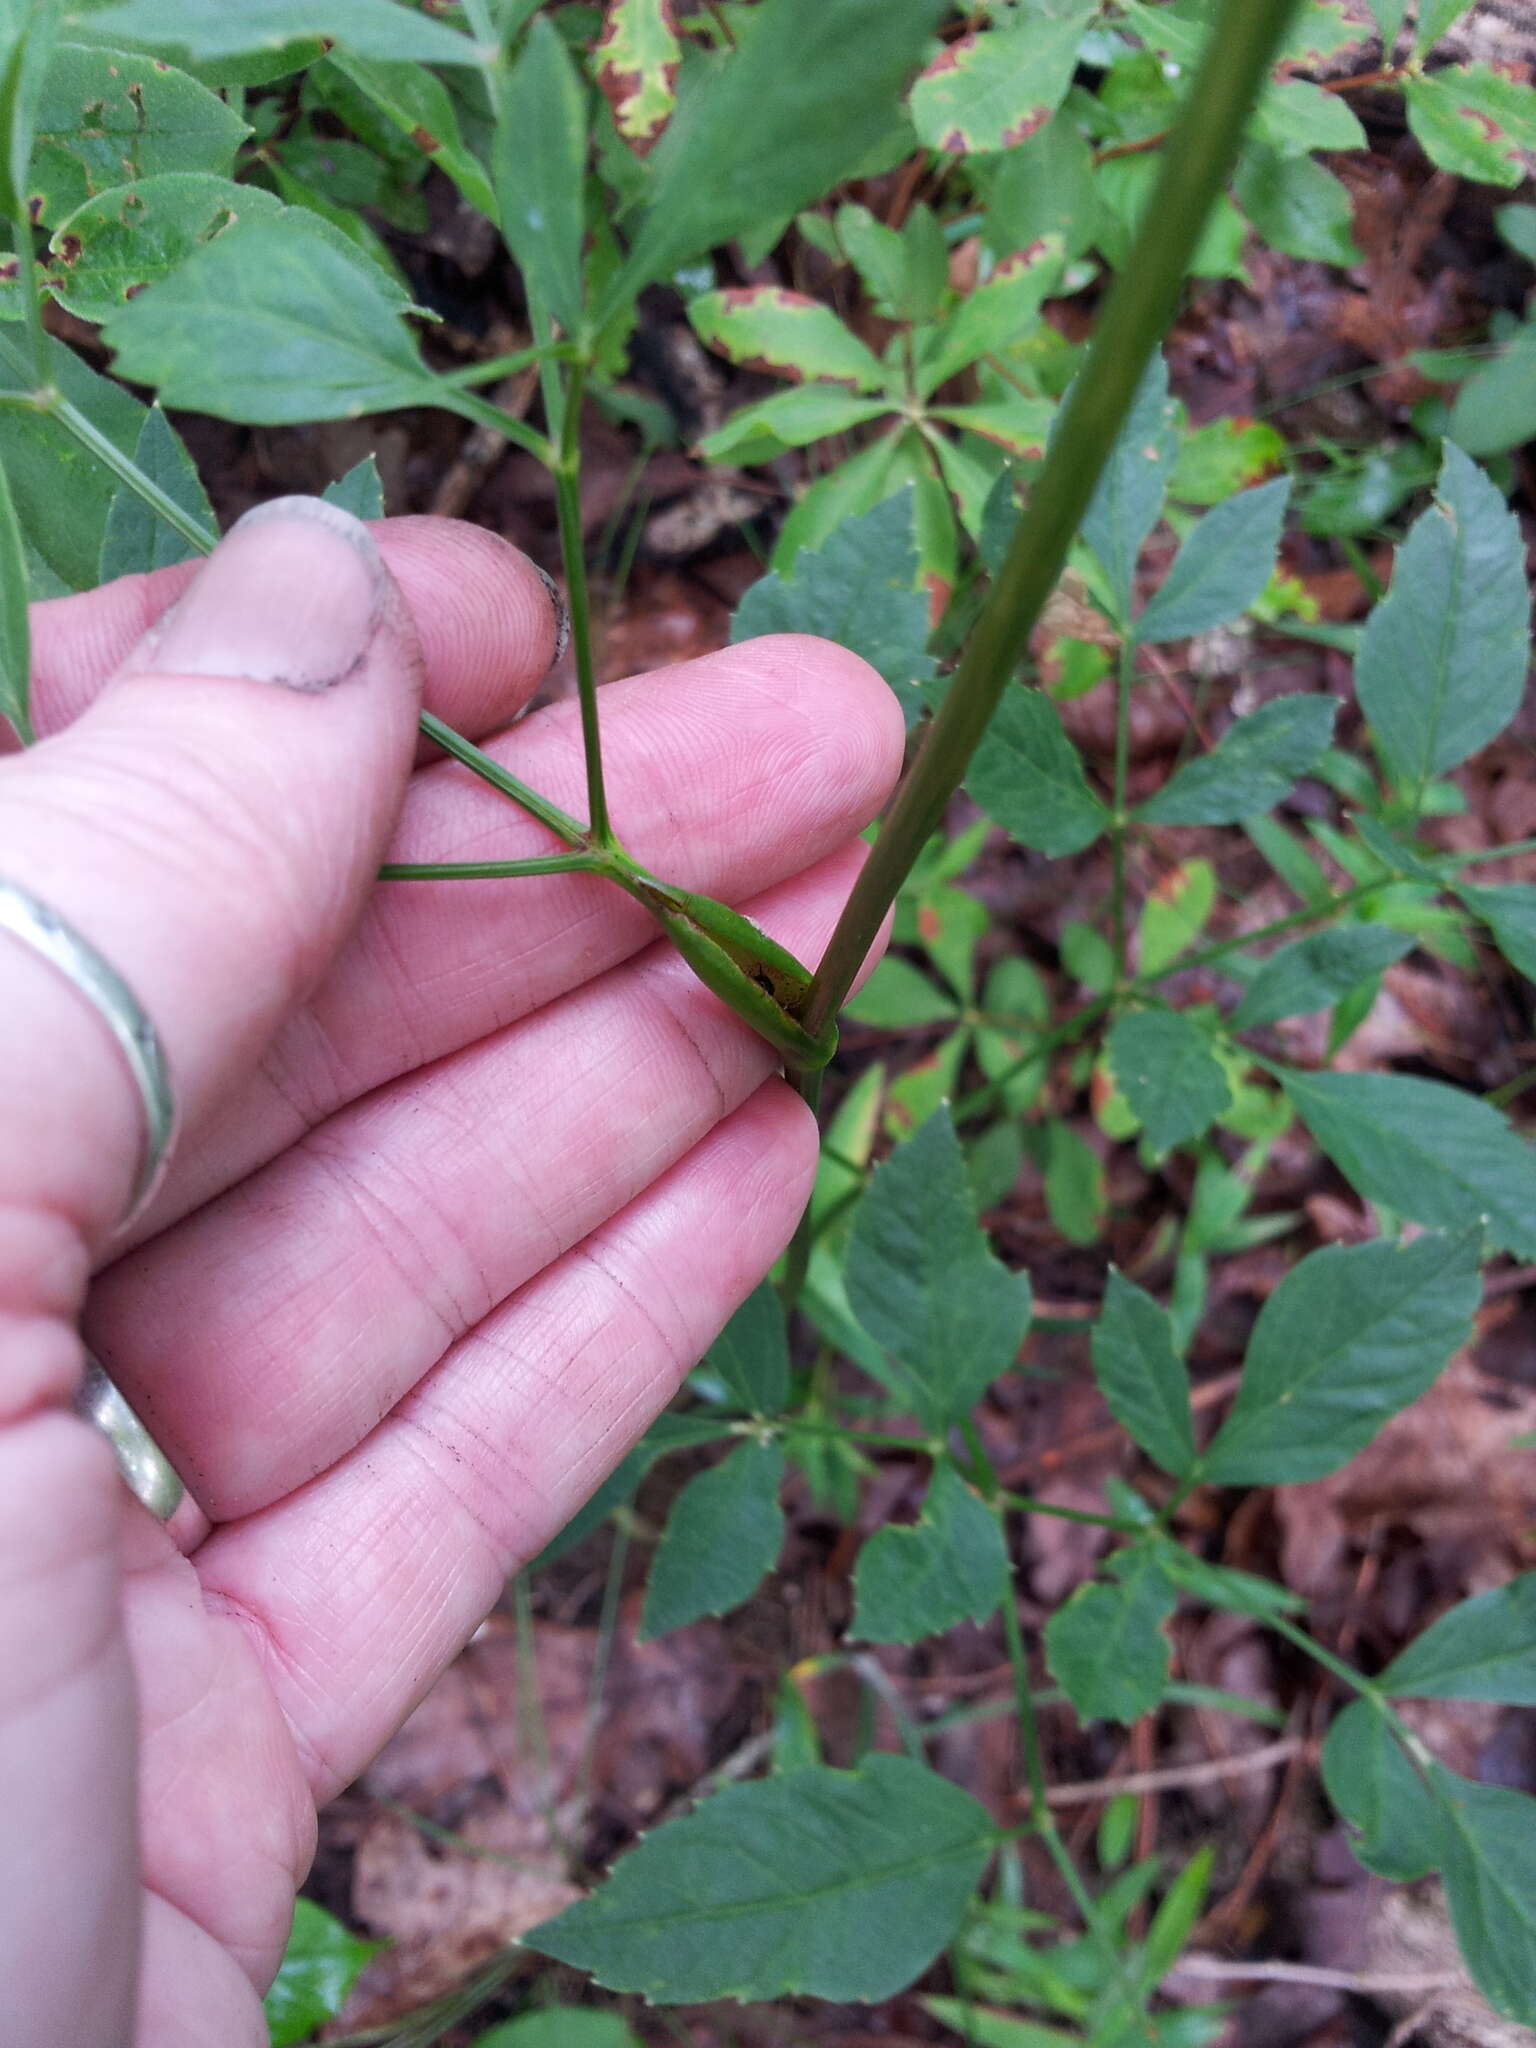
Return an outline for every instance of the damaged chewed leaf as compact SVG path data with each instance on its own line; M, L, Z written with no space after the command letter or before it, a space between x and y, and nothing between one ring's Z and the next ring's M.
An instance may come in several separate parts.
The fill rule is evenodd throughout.
M102 323L139 294L171 276L200 249L242 224L280 216L285 210L272 194L208 174L172 172L113 188L86 201L62 222L51 238L44 282L56 298L79 318Z

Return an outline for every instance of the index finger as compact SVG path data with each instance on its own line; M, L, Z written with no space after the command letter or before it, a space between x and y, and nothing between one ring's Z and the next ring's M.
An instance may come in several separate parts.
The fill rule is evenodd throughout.
M371 530L413 617L425 664L425 701L445 720L475 737L496 730L521 709L558 655L565 611L548 580L529 558L488 530L464 523L429 517L405 517L373 523ZM198 565L191 561L141 575L123 577L92 592L42 602L32 607L34 721L41 736L58 730L78 717L150 627L186 587Z

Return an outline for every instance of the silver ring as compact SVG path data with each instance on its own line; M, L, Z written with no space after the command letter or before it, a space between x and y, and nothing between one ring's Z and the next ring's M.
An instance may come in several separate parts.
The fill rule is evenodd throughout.
M176 1106L165 1055L156 1029L125 980L107 960L50 906L15 882L0 875L0 928L24 943L61 973L91 1004L116 1041L140 1095L144 1121L144 1138L139 1170L127 1211L118 1227L119 1235L141 1216L160 1187L168 1165L177 1125Z
M112 965L50 906L9 878L0 876L0 928L31 948L86 997L117 1043L140 1095L144 1126L142 1153L133 1192L119 1231L126 1230L146 1209L163 1181L176 1133L177 1113L166 1058L156 1029L127 983ZM76 1411L100 1428L112 1445L122 1477L138 1499L160 1520L168 1520L182 1497L181 1481L130 1405L90 1354L75 1402Z

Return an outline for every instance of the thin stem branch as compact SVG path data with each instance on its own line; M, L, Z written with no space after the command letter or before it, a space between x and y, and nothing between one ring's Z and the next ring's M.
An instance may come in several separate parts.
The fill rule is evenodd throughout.
M12 222L12 231L24 308L27 345L33 376L40 386L47 382L47 339L42 320L42 307L38 286L32 225L26 219L18 218Z
M87 449L193 548L205 555L216 546L219 536L185 511L63 395L51 388L38 396L37 409L55 419L78 443Z
M1046 598L1054 588L1097 481L1132 405L1149 360L1177 310L1183 280L1208 213L1235 160L1247 116L1296 0L1233 0L1222 12L1167 154L1131 258L1115 278L1086 365L1066 401L1047 461L952 683L839 921L814 981L804 1023L813 1036L825 1028L841 1005L905 877L942 815L1019 661Z
M591 631L589 590L586 573L580 485L580 421L586 366L579 362L573 367L565 394L560 450L554 469L559 530L580 705L591 838L601 847L615 844L606 802Z
M1017 1605L1010 1583L1002 1607L1009 1661L1012 1668L1018 1733L1030 1798L1030 1824L1042 1841L1075 1904L1087 1932L1108 1963L1113 1981L1122 1978L1126 1958L1104 1924L1052 1812L1036 1709ZM1153 2038L1143 1999L1135 1997L1133 2009L1139 2013L1145 2038Z
M437 401L443 409L453 412L477 425L485 426L533 456L545 467L554 468L556 455L547 437L503 409L445 378L437 381Z
M1311 1965L1282 1962L1228 1960L1196 1951L1179 1956L1177 1968L1180 1974L1227 1982L1273 1983L1339 1990L1361 1996L1392 1995L1415 1997L1466 1987L1467 1979L1462 1974L1448 1973L1363 1974Z
M499 862L386 863L378 871L378 880L419 880L514 879L573 873L607 873L609 864L603 856L595 853L573 852L568 854Z
M573 818L523 783L483 751L428 711L420 714L420 727L425 735L544 825L569 846L583 853L592 853L584 828Z
M560 360L569 360L573 353L568 345L561 343L531 345L510 353L491 357L440 375L440 382L456 389L461 389L504 379L551 357Z

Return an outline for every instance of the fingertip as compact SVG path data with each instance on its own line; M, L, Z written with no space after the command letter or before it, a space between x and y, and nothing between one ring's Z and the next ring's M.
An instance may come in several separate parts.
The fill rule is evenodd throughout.
M523 553L486 528L429 516L408 516L374 524L373 531L384 558L406 596L422 641L431 707L463 729L483 733L504 723L524 706L557 657L564 619L564 603L551 580Z
M876 794L873 808L878 809L901 773L906 743L905 719L897 696L879 672L859 654L835 641L809 634L789 633L762 636L739 644L738 651L749 654L761 668L765 680L779 682L788 696L806 704L825 727L823 750L828 774Z

